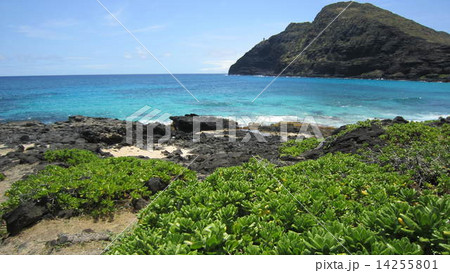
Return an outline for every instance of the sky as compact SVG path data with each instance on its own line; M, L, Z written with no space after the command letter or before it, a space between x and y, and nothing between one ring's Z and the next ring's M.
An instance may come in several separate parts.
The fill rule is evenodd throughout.
M230 65L261 40L283 31L290 22L299 22L312 21L324 5L339 1L321 0L269 0L249 1L243 0L217 1L127 0L100 0L171 73L226 73ZM129 74L152 74L167 73L165 69L140 46L137 41L118 24L96 0L0 0L0 76L39 75ZM369 2L439 31L450 32L450 0L375 0L362 2Z

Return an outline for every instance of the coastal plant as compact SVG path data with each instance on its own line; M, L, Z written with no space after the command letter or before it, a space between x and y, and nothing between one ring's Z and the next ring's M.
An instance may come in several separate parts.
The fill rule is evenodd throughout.
M99 159L97 155L90 151L77 149L63 149L61 150L50 150L45 152L44 157L46 161L53 162L63 162L71 166L80 164L85 163L92 162Z
M432 127L426 122L411 122L406 124L396 124L385 127L385 133L379 137L386 142L385 146L379 149L372 149L362 152L362 155L373 162L383 165L389 166L403 174L409 175L423 188L429 188L438 184L438 188L442 194L449 191L450 141L450 124L445 124L438 127Z
M379 144L370 147L363 144L357 153L362 156L362 161L375 163L383 166L387 166L398 172L409 176L416 182L419 187L437 190L441 193L448 193L450 184L450 124L441 124L438 126L434 125L438 121L412 122L404 123L384 124L379 120L368 120L344 126L337 133L326 139L324 144L325 148L330 147L336 139L349 133L359 128L366 127L378 126L382 128L384 132L379 138Z
M350 254L448 254L449 197L436 195L431 191L415 191L414 182L406 175L402 175L388 167L365 163L357 156L337 153L326 155L316 160L303 161L291 166L279 168L264 161L253 159L241 166L218 169L201 183L193 184L187 187L181 183L175 183L156 200L141 212L137 227L117 240L109 250L108 254Z
M44 201L51 212L56 213L62 210L70 210L77 214L88 214L96 217L110 214L119 207L122 207L139 198L150 199L153 193L144 183L151 178L159 177L166 186L174 180L191 181L197 180L194 172L170 162L159 160L144 160L130 157L101 159L91 152L79 150L48 151L45 156L52 161L61 161L69 165L67 168L51 164L38 173L30 176L23 180L14 183L6 194L8 200L0 205L1 212L11 211L20 205L32 201Z
M316 138L305 138L307 139L299 140L290 140L282 144L280 148L280 156L293 156L295 157L300 155L307 151L311 150L317 147L320 143L320 141Z

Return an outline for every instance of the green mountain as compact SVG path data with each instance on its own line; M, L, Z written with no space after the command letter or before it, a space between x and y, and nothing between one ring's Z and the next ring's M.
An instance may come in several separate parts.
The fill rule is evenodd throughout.
M393 13L370 4L363 4L354 2L323 33L305 52L282 73L286 76L375 78L441 81L450 81L450 35L445 32L439 32ZM312 23L290 23L284 31L261 42L254 47L229 68L229 74L252 75L276 75L280 73L350 2L339 2L324 7L318 14Z

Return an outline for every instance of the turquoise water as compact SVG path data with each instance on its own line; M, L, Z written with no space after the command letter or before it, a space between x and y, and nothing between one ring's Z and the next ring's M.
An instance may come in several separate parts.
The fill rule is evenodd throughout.
M231 117L248 116L254 121L265 122L301 119L311 115L319 124L339 125L372 118L392 118L398 115L414 120L425 120L450 115L450 83L438 83L347 79L305 78L278 78L255 102L251 102L273 78L269 77L212 75L200 75L176 75L197 98L199 103L183 89L178 84L170 75L116 75L0 77L0 121L23 120L33 119L48 122L66 120L69 115L81 115L124 119L146 105L172 115L182 115L190 113Z

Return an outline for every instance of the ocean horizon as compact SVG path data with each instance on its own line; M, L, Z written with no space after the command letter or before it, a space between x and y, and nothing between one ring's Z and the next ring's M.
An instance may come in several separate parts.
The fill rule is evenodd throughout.
M258 95L275 78L271 76L240 76L221 74L174 74L194 96L185 91L169 74L118 74L114 75L58 75L26 76L0 76L0 121L38 120L45 123L67 120L68 116L77 115L125 119L146 105L153 110L161 111L150 121L169 123L168 116L191 114L219 116L237 119L240 124L248 122L271 123L282 121L301 121L307 117L322 125L338 126L362 120L377 118L392 118L402 116L407 119L419 121L433 119L450 114L450 83L410 81L374 80L335 78L280 77L252 103Z

